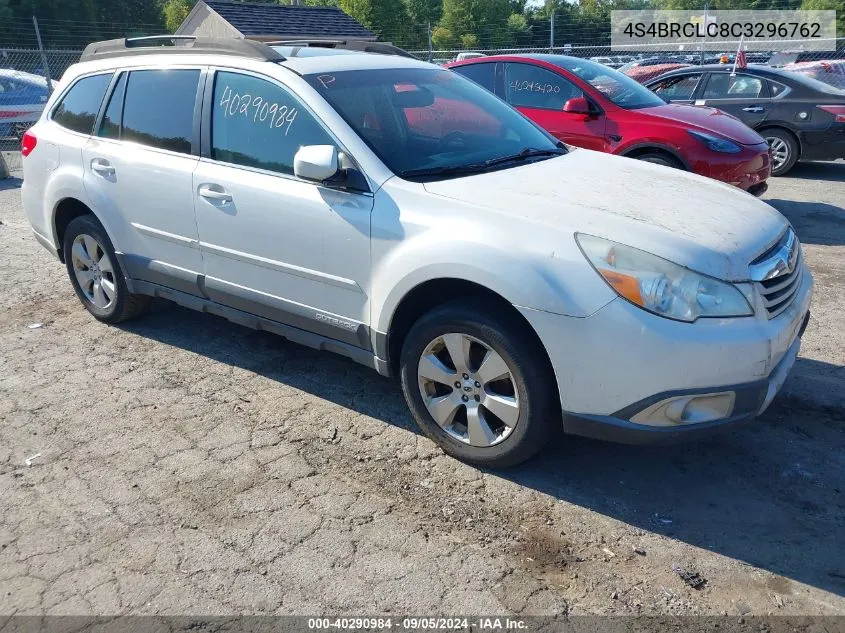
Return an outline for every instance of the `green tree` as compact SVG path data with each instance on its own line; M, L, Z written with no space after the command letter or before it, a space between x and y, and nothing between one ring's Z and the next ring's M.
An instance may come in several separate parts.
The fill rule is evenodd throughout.
M434 48L440 50L444 50L453 48L455 43L455 38L453 33L447 28L442 26L439 26L432 31L432 43Z
M510 34L508 30L508 19L511 14L509 0L443 0L443 15L440 24L455 34L472 34L477 36L479 47L495 47L506 46L510 44Z
M799 8L803 10L836 10L837 32L838 37L845 37L845 0L803 0Z
M342 10L378 35L382 39L401 43L406 33L409 21L406 8L403 0L340 0L339 5Z
M442 0L406 0L406 5L408 14L412 22L418 25L426 25L431 24L433 28L441 18L443 9L443 4Z
M166 29L171 33L175 32L184 21L195 4L196 0L166 0L163 9L163 15Z
M465 48L470 49L477 48L479 44L479 40L477 35L470 33L468 33L461 36L461 45Z

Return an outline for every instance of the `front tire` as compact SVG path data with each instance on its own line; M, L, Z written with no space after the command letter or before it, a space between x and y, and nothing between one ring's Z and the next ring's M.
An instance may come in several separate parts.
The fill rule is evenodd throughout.
M536 339L517 318L505 313L494 303L482 300L473 302L457 301L440 306L422 317L413 325L404 342L400 360L402 388L410 409L423 432L451 455L463 461L485 467L505 467L517 464L531 457L547 444L560 423L556 381L544 352Z
M64 236L63 249L67 271L72 285L78 297L86 309L98 320L108 323L116 323L133 318L147 310L151 297L129 293L126 285L125 278L116 257L114 249L103 227L93 215L83 215L72 220L68 225Z

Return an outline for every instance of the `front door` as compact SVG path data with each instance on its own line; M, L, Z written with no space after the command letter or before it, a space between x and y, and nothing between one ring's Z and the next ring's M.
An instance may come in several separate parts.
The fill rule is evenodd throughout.
M579 147L601 151L607 151L607 140L605 136L606 118L602 113L588 115L564 112L563 107L568 100L575 97L585 97L583 91L571 81L556 72L528 63L506 63L505 67L504 88L506 101L561 141Z
M205 264L205 291L214 301L360 347L369 347L367 302L370 276L370 220L373 198L369 193L335 189L299 179L293 175L293 156L302 145L339 145L323 126L292 92L272 79L240 72L217 71L206 89L211 91L202 157L192 179L200 243Z
M709 77L701 95L695 105L705 105L719 109L738 118L755 130L766 119L768 110L770 106L770 98L766 81L762 78L747 74L738 73L734 76L727 72L708 73Z

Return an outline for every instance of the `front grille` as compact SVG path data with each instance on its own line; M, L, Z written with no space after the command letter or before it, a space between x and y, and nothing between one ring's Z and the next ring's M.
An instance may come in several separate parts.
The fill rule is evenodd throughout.
M803 276L803 259L800 251L792 271L764 281L757 282L769 320L773 319L787 309L794 299L800 287Z

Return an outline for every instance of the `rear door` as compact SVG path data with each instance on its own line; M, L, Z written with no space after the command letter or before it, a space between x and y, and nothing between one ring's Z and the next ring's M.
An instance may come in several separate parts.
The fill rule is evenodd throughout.
M576 146L601 151L607 151L605 134L606 118L602 112L589 115L564 112L563 107L569 99L586 96L578 86L560 74L536 65L517 62L507 62L504 69L504 84L505 100L561 141Z
M194 294L201 294L198 284L202 269L192 190L192 174L198 163L198 115L201 103L198 93L203 69L195 67L174 67L125 71L115 78L113 90L94 135L83 150L83 166L86 191L101 213L129 276Z
M695 103L697 105L705 105L717 108L738 118L751 128L758 128L767 117L771 99L768 84L764 78L740 72L733 76L727 72L708 72L707 82Z

